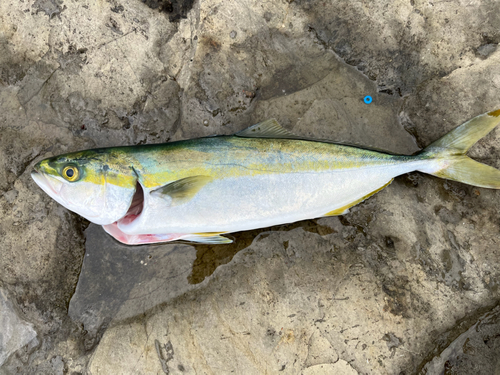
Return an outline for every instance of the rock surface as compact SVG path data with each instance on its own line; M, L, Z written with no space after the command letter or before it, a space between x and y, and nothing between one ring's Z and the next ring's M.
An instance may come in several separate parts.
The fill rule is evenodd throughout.
M9 301L4 290L0 289L0 367L10 355L31 341L36 338L36 333L33 328L32 325L20 319L13 308L12 304Z
M160 142L234 132L271 117L300 136L350 142L410 155L474 115L500 107L499 3L486 1L430 2L418 1L316 1L114 0L83 2L46 0L0 1L0 276L1 298L31 324L1 368L1 373L91 373L165 373L440 374L499 373L500 231L500 192L476 188L416 173L399 177L389 187L342 216L308 221L234 234L235 244L212 246L173 244L129 248L115 242L96 227L60 206L44 194L29 177L32 166L41 158L86 148ZM499 128L471 149L472 157L500 168ZM374 97L370 105L363 104L365 94ZM37 340L27 340L36 330Z

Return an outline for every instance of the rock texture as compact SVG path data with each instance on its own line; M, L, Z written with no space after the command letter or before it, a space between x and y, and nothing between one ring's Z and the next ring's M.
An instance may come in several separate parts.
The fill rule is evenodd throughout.
M372 374L499 374L498 307L500 300L500 192L467 186L416 173L397 178L389 187L344 215L234 234L234 245L203 246L179 243L131 248L116 243L99 229L50 200L29 178L30 169L40 158L85 148L161 142L217 134L229 134L272 116L300 136L350 142L410 155L473 116L500 107L499 3L488 1L323 1L107 0L80 2L65 0L0 1L0 282L3 301L28 323L5 323L12 328L23 326L28 334L0 355L10 355L1 367L1 373L99 374L116 373L151 374L199 373ZM499 128L476 145L470 154L481 161L500 168ZM374 97L370 105L363 104L365 94Z
M13 353L36 338L36 333L30 324L20 319L13 308L12 304L8 300L4 291L0 289L0 358L0 366L4 363L7 358Z

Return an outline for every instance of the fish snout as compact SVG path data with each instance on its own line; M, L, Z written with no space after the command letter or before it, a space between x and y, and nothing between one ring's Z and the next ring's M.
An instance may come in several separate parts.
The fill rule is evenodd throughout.
M32 179L34 180L36 184L50 196L55 199L55 196L58 196L62 187L63 183L54 178L52 178L39 170L39 165L37 164L32 171L31 174ZM38 169L36 168L38 165Z

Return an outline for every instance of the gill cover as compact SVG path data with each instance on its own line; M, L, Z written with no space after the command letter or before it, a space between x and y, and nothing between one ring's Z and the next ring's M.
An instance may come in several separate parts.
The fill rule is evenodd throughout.
M34 180L49 196L68 209L79 214L94 223L101 225L111 224L125 216L131 204L136 189L137 177L131 167L117 163L116 157L111 150L89 150L45 159L36 164L31 175Z

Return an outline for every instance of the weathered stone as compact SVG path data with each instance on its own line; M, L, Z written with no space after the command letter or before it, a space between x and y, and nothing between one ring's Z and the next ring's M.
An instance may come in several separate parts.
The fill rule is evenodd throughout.
M157 305L168 301L196 287L188 282L188 277L192 270L192 266L195 259L195 249L188 245L171 245L139 246L131 247L119 243L111 237L99 226L91 224L85 233L86 237L86 251L78 283L76 289L69 306L68 314L74 320L82 323L86 331L93 337L102 327L113 320L121 320L133 317L151 309Z
M440 353L425 365L422 371L428 374L436 374L444 371L450 373L465 374L469 373L490 374L498 374L500 370L500 361L498 355L500 348L500 308L497 306L482 316L465 332L460 335L447 347ZM449 336L454 336L451 331Z
M350 1L165 1L115 0L88 3L46 0L26 1L0 1L0 283L17 311L36 328L37 338L18 350L1 367L7 373L278 373L398 374L452 372L463 375L480 368L491 374L498 366L496 307L500 298L499 191L476 188L415 173L397 178L390 186L344 215L233 234L235 244L214 246L181 244L126 248L47 197L28 177L32 167L41 158L85 148L159 142L217 134L229 134L271 117L300 136L342 141L410 155L473 116L499 107L499 4L495 2ZM471 150L470 156L499 168L498 128ZM372 104L362 102L365 95L373 96Z
M9 356L20 348L28 343L36 337L36 333L31 324L19 318L18 314L14 310L11 302L7 298L7 296L4 290L0 289L0 367Z

